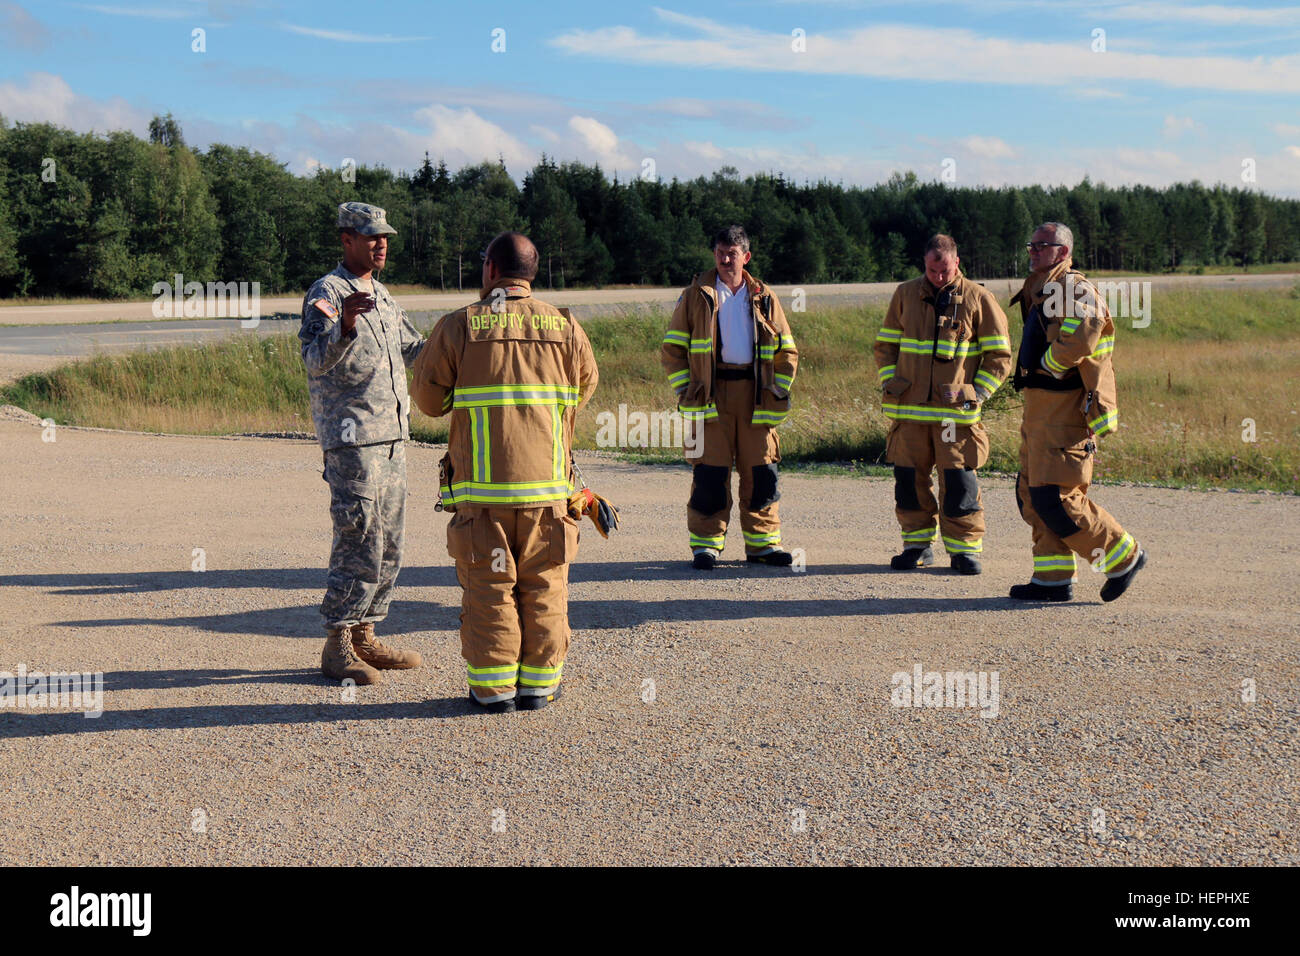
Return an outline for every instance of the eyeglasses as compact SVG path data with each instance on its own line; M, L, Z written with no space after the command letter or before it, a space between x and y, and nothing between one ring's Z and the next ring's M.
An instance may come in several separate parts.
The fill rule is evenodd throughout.
M1046 248L1053 247L1064 247L1064 244L1052 242L1031 242L1026 242L1026 249L1033 251L1040 251Z

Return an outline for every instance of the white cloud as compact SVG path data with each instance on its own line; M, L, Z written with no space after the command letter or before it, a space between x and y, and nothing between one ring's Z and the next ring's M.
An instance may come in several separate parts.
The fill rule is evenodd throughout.
M287 31L311 37L349 43L381 43L385 44L415 42L432 39L425 36L396 36L389 34L380 35L359 33L351 31L328 30L285 23L281 23L281 28Z
M0 37L21 49L34 50L43 50L49 45L50 31L19 4L11 2L0 2Z
M584 152L606 169L616 169L634 164L633 160L620 149L619 138L610 127L593 118L575 115L571 117L568 124L569 128L579 139L584 148Z
M679 30L652 36L624 26L569 30L549 42L566 53L620 62L731 70L869 76L935 82L934 49L943 49L945 84L978 83L1042 86L1071 86L1082 75L1093 81L1121 81L1172 87L1279 93L1300 91L1300 55L1250 58L1175 56L1118 52L1093 53L1087 43L1034 41L981 35L966 29L882 25L806 36L806 52L793 52L789 33L731 26L656 8L659 17Z
M1281 123L1273 123L1270 127L1278 136L1290 138L1296 137L1300 137L1300 125Z
M1300 22L1300 7L1250 8L1245 6L1195 5L1178 3L1150 2L1127 4L1096 9L1095 15L1113 19L1141 20L1183 24L1194 22L1218 26L1288 27Z
M1008 158L1015 155L1015 150L1004 141L996 137L986 137L971 135L958 142L964 149L977 156L985 158Z
M415 116L430 127L427 135L419 135L395 130L403 139L413 135L424 143L420 150L428 149L431 155L442 155L453 170L462 164L493 160L503 156L508 167L518 172L532 165L537 160L537 152L497 125L483 118L469 108L456 110L437 103L416 111Z
M1189 117L1176 117L1172 115L1165 115L1163 123L1162 135L1166 138L1176 138L1187 132L1191 132L1198 128L1198 124Z
M1285 148L1285 152L1297 159L1300 159L1300 146L1290 145Z
M75 92L62 77L50 73L37 72L27 74L24 85L11 81L0 82L0 114L12 121L53 123L80 131L128 130L143 135L147 130L151 114L135 108L119 96L101 101Z

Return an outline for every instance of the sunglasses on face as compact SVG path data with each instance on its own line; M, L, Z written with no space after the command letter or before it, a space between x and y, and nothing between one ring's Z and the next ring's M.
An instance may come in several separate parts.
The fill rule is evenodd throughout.
M1040 251L1046 248L1053 247L1063 247L1064 244L1052 242L1031 242L1026 242L1026 249L1033 251Z

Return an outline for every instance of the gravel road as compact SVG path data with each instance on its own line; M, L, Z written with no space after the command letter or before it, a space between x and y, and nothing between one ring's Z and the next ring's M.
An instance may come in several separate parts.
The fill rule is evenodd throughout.
M400 592L381 634L423 653L427 666L357 690L354 702L319 675L319 603L329 542L328 499L318 447L308 441L151 436L63 427L46 443L39 428L15 412L0 421L0 598L6 611L0 670L103 672L103 716L44 709L0 710L2 864L799 863L1297 864L1300 499L1276 495L1104 487L1097 495L1149 549L1150 563L1131 592L1113 605L1097 601L1100 578L1085 570L1073 605L1019 608L1000 595L1027 576L1029 538L1006 480L988 480L985 575L887 571L897 541L889 481L797 475L782 479L787 546L804 549L804 573L746 566L737 537L712 575L687 568L684 517L688 472L580 456L588 480L622 507L625 526L607 542L588 529L571 576L573 638L563 700L541 712L496 716L469 713L457 634L459 593L444 545L446 516L433 511L438 448L411 447L408 545ZM998 672L997 716L968 707L893 707L891 678L922 670Z

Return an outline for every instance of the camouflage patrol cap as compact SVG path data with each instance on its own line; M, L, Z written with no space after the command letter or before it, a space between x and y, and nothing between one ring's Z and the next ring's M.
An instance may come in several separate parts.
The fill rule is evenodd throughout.
M387 223L385 210L376 206L359 202L345 202L338 206L338 229L351 228L364 235L396 234L396 230Z

